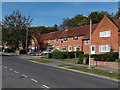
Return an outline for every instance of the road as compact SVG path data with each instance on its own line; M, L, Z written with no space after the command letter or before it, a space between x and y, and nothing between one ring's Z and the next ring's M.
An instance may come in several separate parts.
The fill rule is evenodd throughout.
M3 88L48 88L46 89L53 88L118 88L118 82L117 82L110 80L100 78L93 76L92 76L85 74L80 73L67 70L61 69L54 67L48 66L41 64L33 63L27 60L25 60L21 58L16 56L4 55L3 54L2 61L3 65L2 67L3 75L2 79L3 84Z

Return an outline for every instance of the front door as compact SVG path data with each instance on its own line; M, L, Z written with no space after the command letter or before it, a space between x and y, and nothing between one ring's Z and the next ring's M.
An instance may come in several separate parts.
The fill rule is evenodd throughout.
M91 48L91 54L95 54L95 45L92 45Z

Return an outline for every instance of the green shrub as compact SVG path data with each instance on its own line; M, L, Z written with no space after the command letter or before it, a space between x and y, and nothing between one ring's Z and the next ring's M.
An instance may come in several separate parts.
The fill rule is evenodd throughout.
M89 62L89 55L87 54L81 54L79 57L78 65L79 64L83 64L83 59L86 58L86 64L90 63Z
M76 58L78 58L80 55L85 54L81 51L71 52L65 51L67 52L63 52L61 51L55 50L52 54L52 58L59 59L64 59L71 58L75 58L75 54L76 54Z
M52 58L52 54L51 53L47 53L45 56L45 58L49 59Z
M55 50L54 52L53 50L52 57L52 58L59 59L64 59L65 57L65 56L64 52L59 51Z
M118 52L107 52L109 53L101 54L96 54L92 55L92 58L95 58L96 61L116 61L114 60L118 59Z
M74 58L79 58L79 56L84 54L84 52L82 51L74 51L73 53L72 51L73 57Z

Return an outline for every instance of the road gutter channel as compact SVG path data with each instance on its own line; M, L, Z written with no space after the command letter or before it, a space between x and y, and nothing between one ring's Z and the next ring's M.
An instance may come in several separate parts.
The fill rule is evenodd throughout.
M85 72L72 69L64 68L66 67L61 67L50 65L46 63L40 63L36 61L34 61L28 60L31 62L39 64L46 65L48 66L57 68L71 71L85 74L97 77L110 80L118 82L120 81L118 79L114 79L109 77L98 75L90 73Z

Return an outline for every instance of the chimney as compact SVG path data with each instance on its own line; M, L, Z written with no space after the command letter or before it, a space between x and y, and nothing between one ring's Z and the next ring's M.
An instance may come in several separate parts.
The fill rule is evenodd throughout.
M65 31L68 31L68 27L66 25L65 27Z

